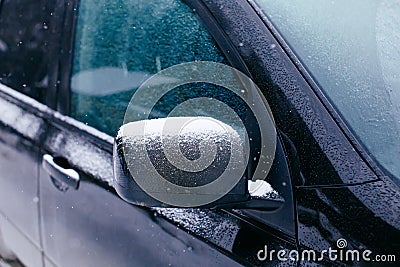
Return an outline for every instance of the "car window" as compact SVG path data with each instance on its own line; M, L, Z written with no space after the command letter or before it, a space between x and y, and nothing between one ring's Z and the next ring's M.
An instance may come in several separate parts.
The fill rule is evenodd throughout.
M54 3L43 0L4 0L0 2L0 82L38 100L43 99L48 79L49 50L50 24Z
M79 5L71 83L71 116L110 135L114 136L118 129L122 125L125 111L133 94L143 82L159 71L174 65L186 62L199 61L227 62L215 42L193 10L179 0L168 0L164 1L150 0L126 1L127 0L106 1L82 0ZM184 98L183 94L171 94L163 98L159 106L158 117L165 117L165 111L171 111L179 97ZM214 86L207 84L197 84L197 88L209 89ZM200 115L203 107L197 106ZM197 108L192 106L192 111Z
M387 0L380 1L366 0L349 1L341 0L330 1L308 0L285 1L275 0L255 0L260 6L324 91L353 131L379 163L400 180L400 144L399 140L400 132L400 2Z

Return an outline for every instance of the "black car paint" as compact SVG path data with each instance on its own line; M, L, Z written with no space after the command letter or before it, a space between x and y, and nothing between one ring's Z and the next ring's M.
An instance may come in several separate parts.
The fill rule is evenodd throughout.
M299 61L293 61L294 55L265 16L257 16L257 7L253 2L251 6L241 1L204 0L207 5L239 51L244 61L253 75L254 81L260 86L272 109L278 129L287 137L285 142L290 160L292 180L295 184L294 191L297 206L298 230L297 234L299 247L310 248L324 240L326 246L336 247L336 237L346 238L349 242L372 250L395 254L399 251L400 230L399 210L399 188L368 156L367 152L362 148L326 99L315 83L310 83L311 79ZM330 207L336 212L326 215L327 221L326 225L322 228L320 220L307 220L311 216L304 215L307 210L320 216L327 213L325 205L315 205L321 202L321 194L311 194L312 191L321 191L336 188L336 192L344 192L348 193L324 195L324 201L335 207ZM327 225L336 230L336 235L327 234L322 230L316 233L313 229L326 229ZM387 238L383 233L390 233L391 239ZM364 228L368 233L359 230ZM355 206L358 213L353 212ZM354 213L351 218L348 213Z
M325 245L334 247L338 237L343 237L354 247L368 248L377 253L395 254L399 249L399 188L380 171L343 123L302 67L267 20L262 21L256 12L256 7L243 1L204 0L203 12L218 22L219 44L224 40L227 54L234 53L242 56L232 65L244 71L249 70L253 78L262 90L273 110L276 122L281 134L289 160L296 206L295 213L299 248L310 248L325 249ZM210 253L203 253L204 257L216 257L215 249L245 265L261 265L256 259L256 253L266 245L279 249L292 249L296 247L294 238L261 223L258 216L251 212L225 211L207 211L207 216L214 222L197 231L179 220L174 212L160 211L161 217L154 218L154 212L146 209L129 206L135 217L143 218L143 224L151 227L150 220L157 220L157 225L164 225L157 233L168 232L173 239L189 240ZM64 147L69 142L75 142L82 146L89 146L89 153L106 155L111 161L112 146L110 140L98 133L83 130L80 124L43 107L33 108L26 98L1 90L1 97L25 110L26 114L34 114L43 124L39 135L32 138L3 122L1 130L17 137L23 148L31 146L42 148L41 154L48 153L64 155L74 168L87 170L90 163L79 160ZM67 47L72 34L70 25L75 25L68 14L73 13L76 1L59 2L59 8L67 7L70 13L65 12L64 39L60 60L52 66L53 87L47 96L47 104L63 112L69 111L65 106L69 82L68 65L72 47ZM116 197L111 187L112 174L107 177L93 171L80 172L83 180L81 189L90 188L94 195L105 193ZM223 221L236 219L240 229L231 245L223 245L209 235ZM64 195L49 183L49 177L40 170L41 198L44 190L54 190L58 195L52 195L54 203L41 201L41 217L46 218L44 205L53 205L68 194L79 194L79 190L74 192L70 189ZM91 226L82 222L77 233L73 231L75 224L74 213L69 213L72 225L59 225L55 227L70 227L58 232L63 234L59 240L60 244L72 234L91 233ZM29 161L39 165L41 157L34 152ZM28 162L14 162L16 169L23 167L30 169ZM46 234L45 222L52 224L51 219L45 219L41 229L43 238ZM12 142L2 134L3 145L14 146ZM233 263L223 255L223 260L215 263L221 265ZM199 210L186 210L187 214L200 214ZM151 252L154 241L145 244ZM237 62L245 62L246 68L239 66ZM159 253L143 260L155 259ZM388 239L381 233L391 233ZM55 102L56 95L64 95ZM59 78L61 86L56 87ZM129 224L129 218L122 223ZM96 193L101 187L103 191ZM174 223L181 228L176 229ZM169 241L164 239L166 246Z
M393 225L397 225L398 221L384 221L378 214L374 213L365 206L368 201L374 203L374 205L379 205L379 199L366 199L376 197L377 191L381 190L384 184L383 182L371 183L351 186L346 188L300 188L296 190L298 204L297 208L299 221L298 238L300 245L306 248L315 249L322 246L336 248L336 241L340 238L345 238L348 242L347 249L357 249L361 251L369 249L375 254L387 255L388 254L395 255L399 252L400 242L398 231ZM389 208L382 205L382 213ZM357 199L360 194L364 194L365 198ZM387 205L393 205L389 201Z
M109 184L112 180L112 167L108 177L102 173L102 181L93 174L89 176L81 171L81 182L79 190L69 189L65 192L61 192L52 183L48 174L40 168L40 180L36 179L35 175L24 175L23 178L39 184L40 207L36 204L32 213L40 212L40 228L35 229L29 213L23 212L28 204L7 203L7 209L13 209L26 218L18 219L4 215L5 219L11 221L25 240L13 240L18 244L31 243L35 244L30 250L30 259L22 258L21 261L37 266L41 266L41 247L45 252L44 262L46 266L63 263L78 265L86 260L90 263L97 262L105 263L110 262L119 266L134 264L143 265L154 264L157 258L162 263L170 263L174 266L192 260L194 264L207 259L209 266L225 265L232 266L237 264L217 247L206 243L170 223L153 211L128 204L121 200ZM25 167L26 171L32 172L32 164L40 165L38 146L43 149L41 153L63 153L68 159L68 154L75 151L68 149L69 142L79 145L86 145L86 153L103 153L109 161L110 167L112 154L108 152L99 152L98 147L101 143L88 145L81 125L66 117L49 109L43 105L7 88L2 88L1 97L20 110L19 119L33 115L32 121L41 124L40 130L31 136L29 126L21 130L13 124L2 124L4 132L8 131L18 136L24 148L29 148L29 143L36 148L29 153L35 155L25 162L7 162L7 168L21 171ZM71 163L77 169L85 165L90 157L84 157L81 161ZM41 230L41 235L25 236L25 231L30 228L36 231ZM2 147L9 147L16 143L3 134L5 143ZM19 192L25 194L26 203L31 203L31 197L39 193ZM3 186L3 190L9 190L11 194L17 194L18 190ZM19 146L13 146L12 149L20 153ZM37 191L37 186L31 186L30 190ZM29 187L28 180L21 183ZM93 251L94 246L103 252ZM13 174L9 181L18 176ZM18 254L18 247L12 247ZM5 117L1 117L3 123ZM7 152L7 156L13 155ZM22 161L25 157L19 157Z
M35 264L41 263L39 223L38 210L38 201L33 201L38 194L38 180L36 179L38 171L38 147L40 132L40 126L43 121L35 120L34 116L15 103L15 99L1 90L0 97L2 111L0 115L1 134L0 141L0 148L2 159L0 167L0 171L2 175L8 175L0 180L0 191L2 199L0 206L0 218L2 229L1 229L4 239L11 239L12 243L8 244L13 251L17 253L23 252L31 254L28 260ZM24 127L23 121L30 122L29 127ZM17 246L18 242L22 246Z

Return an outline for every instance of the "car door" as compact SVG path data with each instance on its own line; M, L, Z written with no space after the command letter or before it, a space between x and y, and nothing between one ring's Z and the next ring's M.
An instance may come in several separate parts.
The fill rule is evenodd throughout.
M46 3L46 1L36 1L23 0L19 1L1 1L0 6L0 165L0 236L3 249L0 254L4 254L6 249L13 252L3 256L17 258L25 264L32 266L42 266L41 241L39 231L38 163L39 150L42 135L44 131L45 123L40 111L46 107L37 101L45 102L45 96L51 86L49 84L53 70L51 62L52 51L56 48L51 45L50 39L56 41L56 37L53 33L59 19L56 9L56 3Z
M237 262L221 252L221 248L209 244L165 220L161 215L170 218L199 216L197 223L208 216L197 212L179 211L171 212L145 209L128 204L118 197L112 186L113 182L112 149L113 137L122 123L125 110L132 95L144 80L160 70L179 63L200 60L228 63L224 55L191 7L178 0L158 1L125 1L101 2L89 0L83 0L78 3L72 1L66 24L71 26L65 34L66 38L63 48L61 79L58 96L58 109L69 116L51 112L47 121L43 147L40 153L42 164L40 168L40 194L41 228L46 266L166 266L196 265L217 266L236 266ZM223 248L232 250L235 238L239 231L238 220L231 219L224 222L219 219L216 225L211 216L208 223L197 227L197 231L208 227L208 236ZM212 237L209 228L221 227L220 236ZM70 36L75 36L72 43Z
M1 123L0 152L1 156L0 165L0 222L2 241L10 249L24 262L30 262L35 266L41 266L41 258L39 232L38 205L38 197L37 193L38 186L37 182L38 164L38 143L41 131L42 121L20 106L21 104L5 92L14 93L10 88L1 85Z

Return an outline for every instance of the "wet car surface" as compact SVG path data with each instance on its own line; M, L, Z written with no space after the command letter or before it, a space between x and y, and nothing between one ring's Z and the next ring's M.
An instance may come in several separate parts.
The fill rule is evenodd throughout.
M188 0L95 2L90 0L72 1L55 1L1 0L0 9L0 230L7 249L0 250L0 255L9 252L26 266L199 266L253 266L364 265L363 261L333 260L326 255L320 260L281 261L276 257L261 259L263 249L301 253L308 250L320 252L329 248L365 251L370 250L375 255L395 255L399 261L400 237L400 191L396 168L399 156L395 148L386 154L385 150L394 140L389 133L381 148L361 133L363 122L360 118L356 126L350 117L358 112L345 110L328 89L332 84L322 82L318 72L313 69L315 61L306 61L301 49L279 19L289 11L278 5L267 6L263 1ZM119 127L123 124L125 111L133 95L143 82L154 74L180 63L210 61L232 66L251 78L260 90L255 92L267 100L274 118L277 135L276 151L271 169L265 179L285 201L279 209L268 210L243 208L238 205L213 208L181 208L141 207L128 203L117 189L117 184L113 143ZM154 108L153 118L167 117L169 113L188 116L212 116L215 109L223 110L223 105L212 101L195 103L178 110L174 107L190 98L215 98L234 108L241 117L247 114L233 98L225 97L222 88L199 84L190 88L183 86L162 99ZM56 179L44 166L43 161L48 158L65 169L73 169L79 177L79 183L72 185ZM262 158L259 139L255 138L249 141L251 160L247 171L251 175ZM255 137L262 127L252 122L240 126ZM143 109L143 103L135 103L134 108L139 114ZM389 71L384 81L397 76ZM215 119L230 121L218 113ZM363 100L380 99L379 94ZM243 187L238 186L235 192L244 192ZM383 122L376 127L381 128L388 124Z

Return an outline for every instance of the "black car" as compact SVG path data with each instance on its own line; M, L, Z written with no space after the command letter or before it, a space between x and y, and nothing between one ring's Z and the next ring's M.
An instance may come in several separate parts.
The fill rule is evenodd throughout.
M400 4L394 1L244 0L115 0L109 1L79 0L0 0L0 256L10 262L17 260L28 266L297 266L397 265L400 258ZM184 134L166 129L169 124L183 128L196 121ZM163 179L152 181L149 165ZM177 154L167 152L168 147L181 151ZM210 152L213 156L207 161L200 161ZM235 171L225 175L229 167Z

